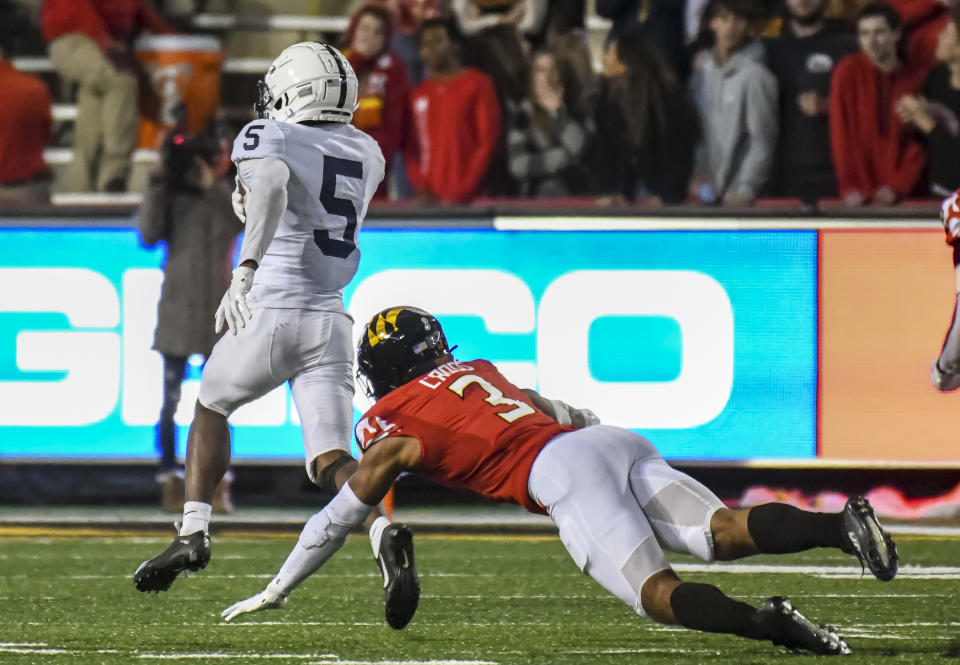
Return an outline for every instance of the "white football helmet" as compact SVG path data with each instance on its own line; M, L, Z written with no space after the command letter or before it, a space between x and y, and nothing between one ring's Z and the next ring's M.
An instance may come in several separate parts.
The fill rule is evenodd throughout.
M357 106L358 79L347 59L336 49L328 45L314 42L301 42L284 49L271 65L263 80L258 83L258 99L254 106L255 110L260 118L294 123L313 120L349 123Z

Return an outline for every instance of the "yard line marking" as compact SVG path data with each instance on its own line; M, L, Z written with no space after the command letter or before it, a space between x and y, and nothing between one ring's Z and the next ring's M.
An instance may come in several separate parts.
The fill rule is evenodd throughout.
M212 653L141 653L136 657L148 660L200 660L213 659L218 660L237 659L260 660L276 660L286 658L300 660L320 659L313 662L325 665L500 665L496 661L488 660L340 660L336 654L309 654L281 653L234 653L214 652Z
M683 563L672 566L677 572L710 573L763 574L805 574L831 578L847 578L851 579L870 576L869 571L863 575L852 566L781 565L716 563L712 564ZM913 579L960 579L960 566L928 566L906 565L899 569L898 576Z
M252 621L242 623L222 622L217 626L222 627L298 626L342 626L347 627L382 626L382 622L348 622L331 620L331 621ZM491 622L467 622L435 623L434 626L450 626L491 627L514 626L536 627L555 626L555 623L546 621L504 621ZM622 625L637 625L635 621L631 621ZM620 625L607 622L607 625ZM677 629L686 631L688 629Z
M38 523L34 525L5 525L0 522L0 538L44 538L44 543L66 538L99 538L107 542L157 543L165 540L169 532L158 527L145 529L114 528L110 526L70 525L45 526ZM464 533L418 533L418 540L462 542L508 542L533 543L559 540L555 533L517 533L485 534L469 533L470 525L463 525ZM960 540L960 527L886 524L887 531L906 540ZM267 540L292 540L296 538L295 531L260 531L244 528L215 534L221 542L242 543L255 543ZM362 537L351 533L350 539ZM503 523L512 526L509 522Z
M304 660L315 659L334 659L339 657L335 654L306 654L266 653L260 654L250 653L205 652L207 653L139 653L137 657L143 659L176 660L193 659L197 660L204 659L300 659ZM338 662L334 660L325 660L325 662Z
M960 574L948 574L936 572L934 573L924 573L898 574L898 579L923 580L955 580L960 579ZM816 577L832 580L848 580L871 579L872 575L868 574L864 575L852 573L822 573L813 575Z
M348 626L353 627L376 626L381 626L383 622L355 622L333 621L302 621L298 622L294 621L253 621L249 622L236 623L228 622L220 622L219 627L244 627L267 626L289 626L293 625L300 626Z
M720 655L723 653L719 651L707 649L691 649L662 647L660 648L613 648L598 650L592 650L582 649L559 651L558 653L574 655L583 654L587 655L600 654L607 654L611 655L620 654L651 654L674 655L681 654Z
M960 527L950 526L933 526L886 524L884 529L893 534L915 535L932 536L960 536Z
M57 528L38 526L0 526L0 537L91 537L116 536L117 532L115 529L79 527Z
M929 627L933 626L940 627L949 627L957 624L954 622L889 622L885 623L873 623L849 624L850 629L866 629L880 627L901 627L908 626Z
M205 579L272 579L276 573L223 574L204 573L200 575ZM470 574L462 573L425 572L420 574L421 578L427 577L450 578L465 578L496 577L501 575L493 573L474 573ZM88 580L125 579L129 575L120 573L112 575L94 574L76 574L64 577L69 579ZM381 579L382 575L378 572L371 572L367 573L339 573L330 575L339 578L374 578ZM26 579L29 575L21 574L20 575L8 576L8 578Z
M0 642L0 647L45 647L49 645L43 642Z
M425 594L420 596L422 599L447 600L489 600L493 599L506 600L608 600L612 602L622 602L610 595L602 594L585 594L563 595L539 594L526 595L518 594L503 595L459 594L439 595ZM929 593L922 596L928 597Z
M212 574L202 573L203 579L271 579L276 575L272 574ZM85 580L125 579L129 576L126 574L102 575L92 574L77 574L68 576L70 579ZM381 578L380 574L371 574L365 576ZM348 577L351 575L338 575L338 577Z
M845 637L849 636L858 640L863 639L882 639L905 640L911 640L918 639L914 636L907 636L896 634L885 634L850 631L840 629L840 633Z
M79 653L79 652L53 648L29 647L0 647L0 653L31 654L45 654L50 655Z
M722 573L745 574L804 574L829 579L858 579L871 577L870 573L858 571L853 565L844 566L790 565L711 563L679 563L672 566L675 571L683 573ZM960 566L927 566L907 565L900 568L898 577L918 580L925 579L936 579L951 580L960 579ZM431 571L421 573L421 578L487 578L500 576L496 573L460 573ZM202 573L204 579L272 579L275 575L270 573L227 574ZM103 575L99 574L76 574L65 577L69 579L86 580L126 579L126 574ZM341 573L334 575L339 578L381 578L380 574L375 572L365 573ZM26 579L26 574L8 576L8 579ZM566 577L568 573L561 573L555 576ZM491 598L495 596L477 596L484 598ZM519 600L527 596L516 596ZM543 596L549 598L554 596Z
M379 660L375 661L371 660L337 660L333 661L322 661L322 665L499 665L499 663L493 661L471 660Z
M862 599L899 598L954 598L956 594L910 594L906 593L902 594L892 593L881 594L859 593L857 594L803 594L803 598L843 598L847 599L851 598Z
M428 533L417 533L417 540L465 542L500 542L504 541L530 543L555 541L560 539L556 534L476 534L464 533L460 534Z

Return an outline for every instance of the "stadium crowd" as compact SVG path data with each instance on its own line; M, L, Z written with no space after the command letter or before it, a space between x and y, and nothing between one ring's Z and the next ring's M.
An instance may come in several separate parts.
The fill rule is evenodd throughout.
M420 204L467 203L481 197L556 199L588 198L603 203L752 205L759 197L842 200L846 205L891 205L906 199L943 197L960 186L960 1L948 0L596 0L595 13L611 22L600 58L591 57L585 0L374 0L357 8L339 42L360 79L359 106L352 122L378 140L389 168L377 198L414 199ZM15 69L11 60L24 33L39 32L57 76L75 85L77 113L72 146L75 153L64 188L70 191L126 191L137 137L138 87L141 113L149 84L135 58L132 40L141 33L164 34L188 28L146 0L44 0L42 4L1 0L0 84L13 93L0 109L0 201L35 201L49 190L49 170L42 157L52 133L49 91L41 80Z

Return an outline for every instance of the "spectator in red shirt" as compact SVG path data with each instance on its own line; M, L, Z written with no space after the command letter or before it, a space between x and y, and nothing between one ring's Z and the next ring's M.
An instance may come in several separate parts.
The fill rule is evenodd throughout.
M920 90L927 72L926 67L902 59L897 51L900 38L900 15L886 2L873 2L864 7L858 16L857 29L861 52L844 58L837 67L832 79L830 102L830 123L832 150L837 176L839 194L848 206L858 206L868 201L876 205L889 205L915 192L925 165L923 149L904 127L894 108L897 99Z
M169 25L143 0L45 0L43 7L42 28L53 67L61 77L77 84L77 115L74 140L74 159L68 177L67 188L73 191L125 191L131 155L137 142L137 80L133 67L132 41L142 31L157 33L173 32Z
M0 90L4 91L5 102L0 105L0 203L40 203L49 200L49 174L42 152L50 140L52 125L50 94L45 84L37 78L17 71L6 55L13 32L3 25L0 29Z
M385 160L388 175L395 155L403 149L409 127L409 85L405 65L397 55L389 50L391 34L391 16L386 8L368 3L354 15L346 32L348 47L344 53L357 75L359 81L358 106L352 121L355 126L370 135L378 142ZM385 198L388 189L386 176L376 194L376 198Z
M499 142L500 123L499 104L491 79L476 69L461 68L456 53L454 32L448 20L436 18L424 21L419 32L420 53L428 76L411 94L413 125L406 155L407 173L421 203L442 202L447 203L468 202L481 192L483 179Z

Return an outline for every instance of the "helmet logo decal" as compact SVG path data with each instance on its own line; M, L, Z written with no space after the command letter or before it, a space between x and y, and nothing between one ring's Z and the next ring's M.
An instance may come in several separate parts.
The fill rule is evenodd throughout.
M371 346L375 346L379 342L381 338L387 335L386 325L389 323L392 328L396 329L396 320L403 307L390 310L384 315L383 313L379 314L376 320L376 324L368 327L368 340Z

